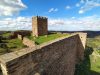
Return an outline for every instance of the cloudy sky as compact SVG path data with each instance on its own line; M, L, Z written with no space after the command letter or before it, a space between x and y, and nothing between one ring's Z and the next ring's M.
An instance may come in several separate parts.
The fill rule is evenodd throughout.
M69 31L76 31L87 30L100 31L100 0L0 0L0 30L20 30L18 29L30 30L32 29L32 25L31 20L32 16L40 15L41 16L45 16L49 18L49 25L48 29L50 30L54 30Z

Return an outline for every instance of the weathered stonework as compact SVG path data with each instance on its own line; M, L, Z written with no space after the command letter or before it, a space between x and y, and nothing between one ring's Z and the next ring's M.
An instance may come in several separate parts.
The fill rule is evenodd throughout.
M29 47L35 47L35 42L25 37L23 37L23 41L22 39L24 45L28 46Z
M23 36L19 34L17 35L18 39L23 40Z
M26 36L30 36L32 32L27 30L20 30L22 31L17 31L13 32L13 36L16 38L17 38L19 34L20 36L21 34L22 38Z
M32 32L33 36L39 37L37 36L47 35L48 33L48 19L45 17L35 16L37 17L33 17L32 20Z
M18 51L10 53L0 56L1 67L3 74L4 75L74 75L75 68L75 64L79 62L78 61L82 60L84 55L84 48L83 43L80 38L79 34L74 35L69 37L63 37L43 44L33 48L27 48L23 50Z
M85 49L86 42L87 34L88 33L78 32L76 33L74 33L74 35L79 34L79 36L83 45L84 49Z

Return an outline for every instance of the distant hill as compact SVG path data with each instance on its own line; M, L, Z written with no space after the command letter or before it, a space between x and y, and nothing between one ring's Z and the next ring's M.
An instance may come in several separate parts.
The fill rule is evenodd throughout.
M56 32L67 33L71 33L80 32L84 32L88 34L88 37L93 38L96 36L99 36L100 35L100 31L48 31L51 32ZM0 35L5 32L7 32L7 31L0 31ZM11 31L8 31L8 33L9 32Z
M96 36L99 36L100 35L100 31L49 31L51 32L55 32L68 33L72 33L79 32L83 32L88 34L88 37L93 38Z

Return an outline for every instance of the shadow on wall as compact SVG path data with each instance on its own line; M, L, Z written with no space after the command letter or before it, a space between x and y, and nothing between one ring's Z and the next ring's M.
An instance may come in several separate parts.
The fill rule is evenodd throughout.
M1 65L0 68L0 75L3 75L1 68Z
M90 47L86 46L86 49L84 53L84 60L80 63L76 65L76 67L75 74L73 75L100 75L100 73L94 72L96 71L91 71L91 64L89 54L90 56L93 52L94 51L92 47Z
M89 71L91 72L90 75L100 75L100 73L93 71Z

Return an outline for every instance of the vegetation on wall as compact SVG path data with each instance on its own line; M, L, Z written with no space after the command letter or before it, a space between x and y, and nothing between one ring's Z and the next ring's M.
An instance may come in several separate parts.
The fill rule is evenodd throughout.
M55 34L43 35L45 36L33 37L32 35L27 37L30 38L28 39L35 41L35 42L37 45L50 41L61 37L68 36L69 36L69 34L65 34L57 33L53 33Z

